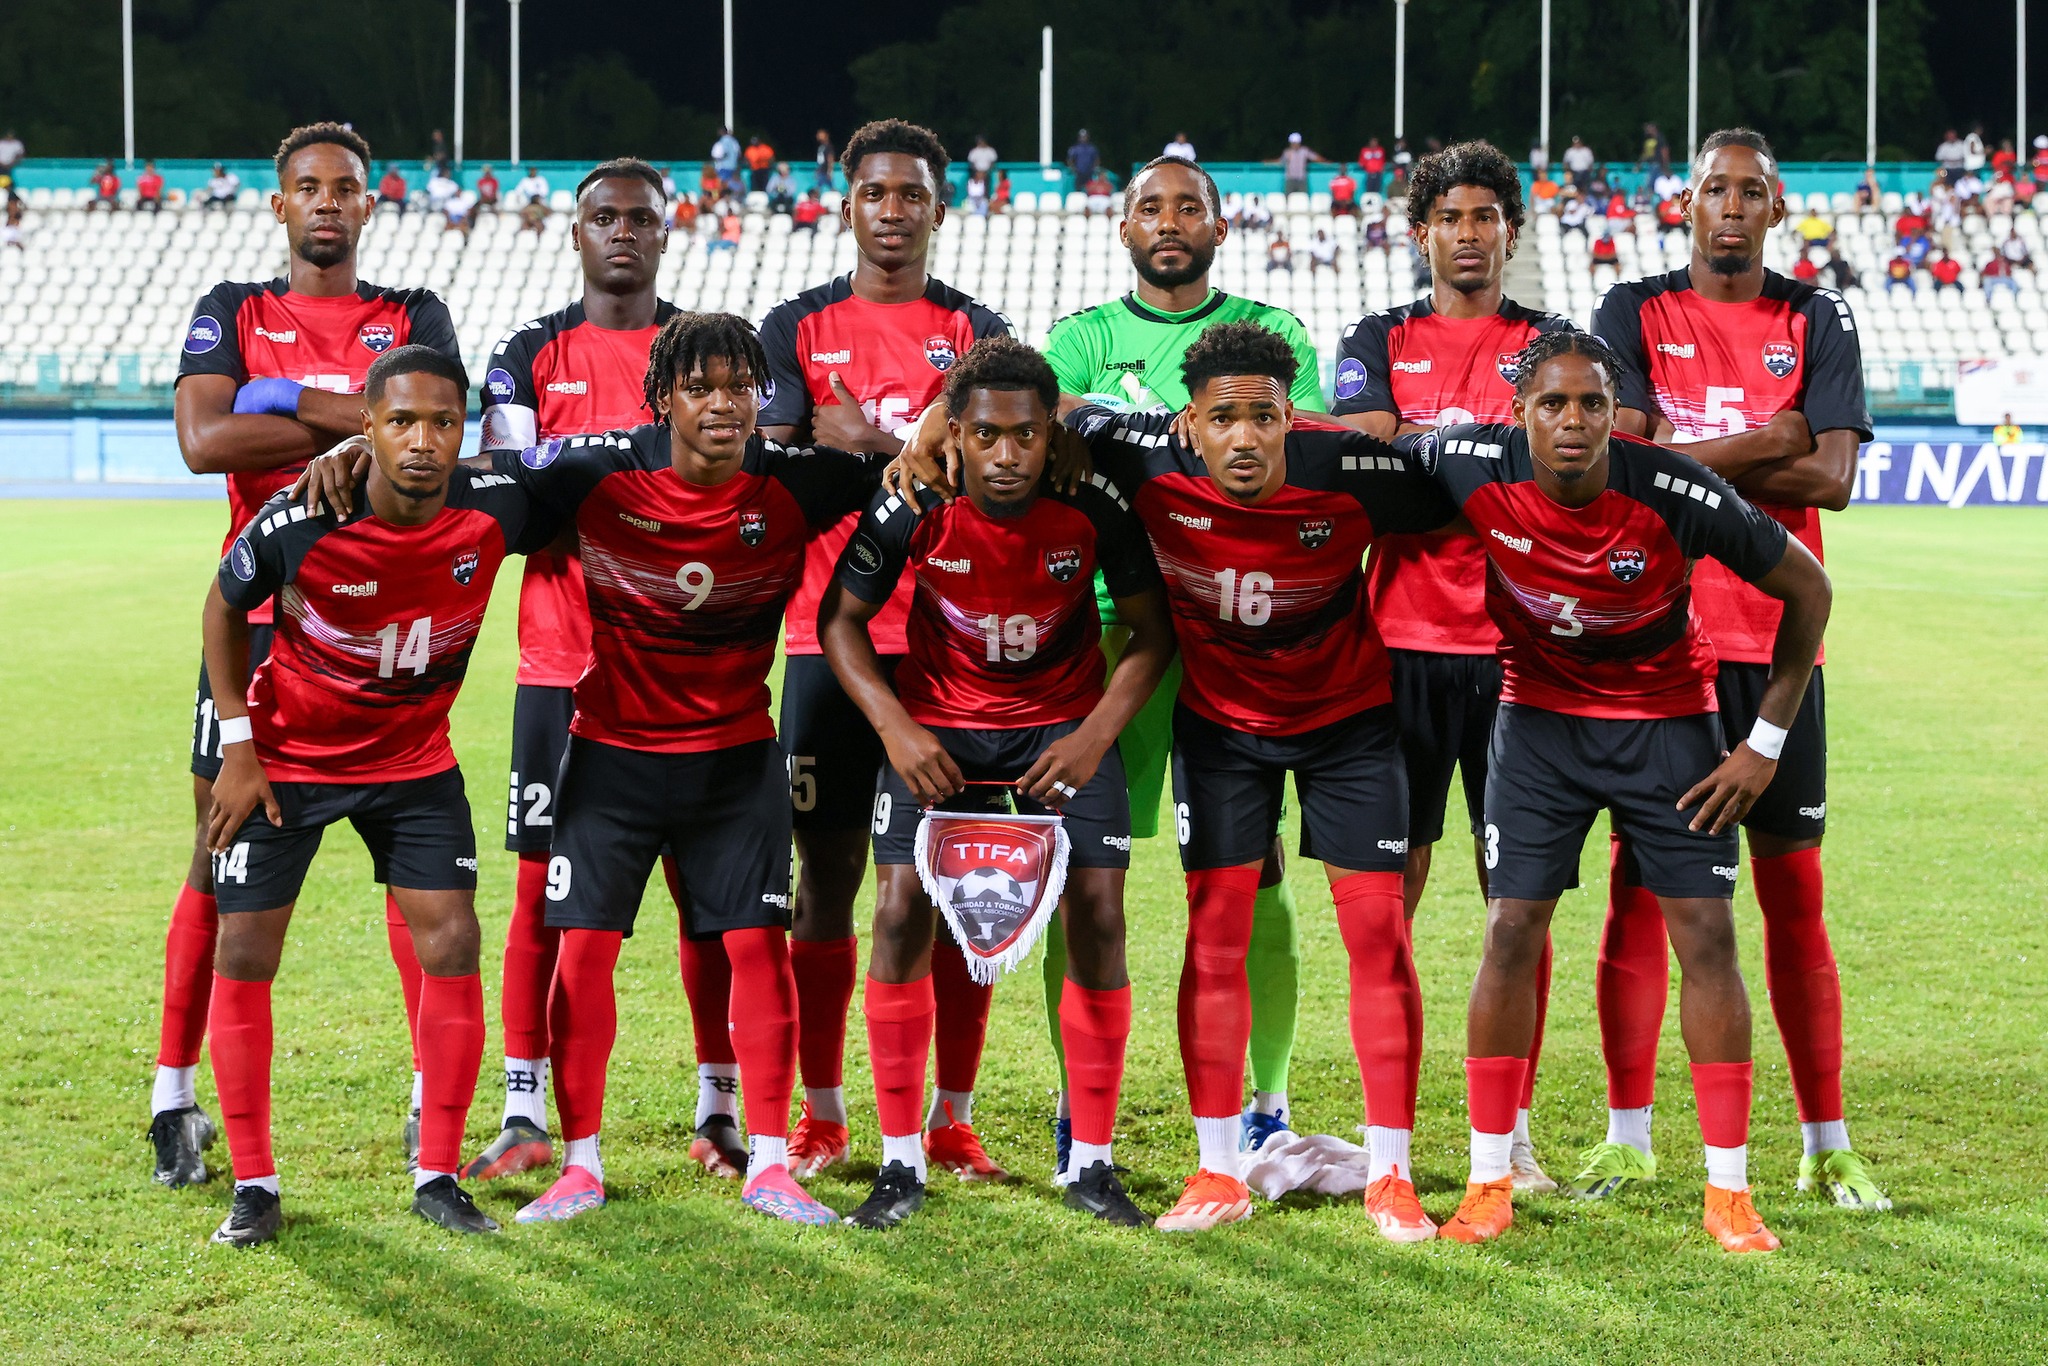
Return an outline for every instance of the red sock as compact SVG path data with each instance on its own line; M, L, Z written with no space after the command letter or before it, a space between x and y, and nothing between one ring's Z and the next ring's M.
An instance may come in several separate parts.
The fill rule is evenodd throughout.
M501 999L501 1018L505 1054L530 1060L549 1056L550 1048L548 1019L550 991L555 972L560 932L545 927L545 895L550 855L543 851L520 854L516 872L515 896L505 942Z
M1067 1065L1073 1139L1088 1144L1109 1144L1113 1137L1132 1016L1132 994L1129 985L1110 990L1089 989L1067 979L1063 984L1059 1010L1060 1029Z
M994 987L976 982L970 975L960 949L943 938L933 946L932 971L936 1015L935 1034L935 1076L937 1089L960 1092L973 1092L984 1047Z
M737 1002L730 1031L741 1072L741 1088L748 1134L786 1138L791 1094L795 1086L796 1016L796 988L788 954L786 930L765 927L724 932L723 942L732 967L733 998Z
M422 1071L422 1053L419 1041L419 1024L423 974L413 943L410 929L394 897L387 890L385 898L385 919L389 952L398 973L405 1009L412 1052L412 1065L415 1072Z
M483 995L480 974L473 973L458 977L423 975L418 1032L424 1043L423 1098L420 1125L420 1169L453 1174L459 1170L461 1142L474 1095L485 1042Z
M1516 1122L1517 1101L1521 1092L1527 1060L1514 1057L1469 1057L1465 1059L1468 1095L1468 1114L1471 1129L1482 1134L1502 1135L1512 1133Z
M1843 1017L1840 978L1823 918L1824 888L1820 848L1816 847L1771 858L1752 858L1751 867L1756 893L1763 914L1765 975L1772 1011L1785 1046L1800 1121L1813 1123L1842 1120Z
M559 933L559 954L549 999L550 1057L563 1140L592 1137L601 1127L609 1057L616 1041L617 1019L614 974L623 939L622 932L569 928Z
M1669 974L1668 941L1662 916L1653 894L1625 881L1623 846L1617 838L1612 845L1608 912L1596 969L1596 994L1603 1050L1608 1076L1609 1107L1617 1109L1639 1109L1653 1104L1658 1043L1668 992Z
M692 940L686 933L679 937L678 951L680 974L691 1014L697 1063L730 1065L736 1062L730 1029L732 970L721 939Z
M1178 998L1178 1032L1192 1113L1199 1118L1238 1115L1242 1102L1246 1051L1250 1034L1250 998L1246 968L1259 869L1238 867L1187 872L1189 918Z
M1553 946L1551 937L1547 932L1545 946L1539 963L1537 1004L1534 1035L1526 1066L1520 1104L1522 1110L1532 1109L1534 1083L1542 1047L1553 964Z
M928 975L905 984L886 983L867 978L864 1001L880 1129L884 1136L901 1137L922 1133L926 1064L933 1036L935 1007L933 979Z
M1691 1070L1702 1139L1706 1146L1724 1148L1739 1147L1747 1144L1753 1091L1753 1062L1692 1063Z
M1403 875L1395 872L1359 872L1331 884L1339 929L1349 957L1349 1018L1351 1035L1363 1082L1367 1120L1373 1126L1412 1130L1422 1049L1423 1013L1419 982L1404 925Z
M159 1066L179 1068L197 1065L207 1029L218 921L215 897L184 884L179 889L166 935L164 971L164 997L157 1062Z
M848 1012L857 976L857 940L850 935L843 939L818 942L791 940L790 955L796 986L799 1021L799 1058L804 1086L821 1089L841 1086ZM981 1015L985 1025L986 1004Z
M271 998L272 984L219 977L213 982L208 1037L220 1108L237 1183L276 1175L271 1133L271 1068L273 1045Z

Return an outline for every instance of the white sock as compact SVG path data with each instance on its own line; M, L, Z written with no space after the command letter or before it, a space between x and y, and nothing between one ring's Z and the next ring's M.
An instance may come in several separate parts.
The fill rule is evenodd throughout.
M152 1090L151 1115L190 1108L196 1105L196 1066L182 1067L170 1067L159 1065L156 1070Z
M1625 1144L1647 1154L1652 1152L1651 1135L1652 1105L1638 1108L1620 1109L1609 1108L1607 1142Z
M1533 1147L1530 1129L1530 1109L1518 1109L1513 1138L1515 1145L1519 1147Z
M739 1110L738 1101L739 1088L737 1064L700 1063L697 1070L699 1084L695 1122L699 1127L715 1114L737 1119Z
M1747 1144L1725 1148L1708 1145L1704 1148L1708 1184L1730 1191L1746 1190L1749 1185L1747 1174Z
M1250 1109L1258 1113L1285 1118L1288 1111L1288 1094L1283 1090L1274 1092L1254 1091Z
M562 1166L565 1171L572 1166L583 1167L601 1184L604 1178L603 1165L599 1150L599 1135L593 1134L586 1138L567 1140Z
M1369 1165L1368 1182L1375 1182L1390 1174L1400 1175L1412 1181L1413 1174L1410 1159L1412 1129L1368 1126Z
M950 1091L935 1088L926 1119L926 1127L930 1129L941 1127L949 1123L965 1125L972 1124L973 1091ZM949 1103L952 1111L950 1119L946 1111Z
M750 1176L759 1174L774 1166L788 1167L787 1136L757 1135L751 1136L749 1168Z
M1055 1117L1059 1119L1071 1119L1071 1109L1070 1092L1062 1088L1057 1094L1055 1113Z
M1471 1152L1469 1182L1484 1183L1502 1180L1509 1176L1513 1133L1487 1134L1474 1129L1470 1133Z
M1070 1185L1090 1166L1098 1162L1113 1165L1112 1144L1094 1144L1076 1141L1072 1144L1070 1161L1066 1171L1058 1182L1062 1185Z
M453 1178L456 1173L432 1171L421 1168L414 1172L415 1182L415 1190L418 1191L433 1181L445 1176Z
M1202 1169L1236 1178L1240 1176L1238 1143L1241 1118L1237 1115L1220 1117L1194 1116L1199 1148L1199 1164Z
M279 1177L275 1174L247 1179L238 1179L235 1183L236 1187L255 1187L263 1189L274 1195L280 1194Z
M804 1087L804 1097L813 1117L821 1121L845 1125L847 1121L843 1085L824 1088Z
M421 1111L423 1103L423 1072L416 1070L412 1073L412 1083L410 1107L414 1113Z
M1813 1156L1823 1151L1848 1150L1851 1146L1845 1120L1836 1120L1801 1124L1805 1156Z
M545 1131L546 1127L546 1104L545 1093L548 1059L524 1059L508 1056L504 1058L505 1090L504 1120L525 1119Z
M928 1179L927 1161L921 1133L903 1136L882 1136L883 1152L882 1162L884 1167L893 1162L899 1162L913 1171L921 1183Z

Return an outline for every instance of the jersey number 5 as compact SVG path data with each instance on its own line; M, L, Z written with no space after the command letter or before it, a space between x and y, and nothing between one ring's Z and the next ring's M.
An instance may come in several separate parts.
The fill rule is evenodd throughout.
M393 678L398 668L407 668L416 676L423 674L428 666L432 626L430 617L423 617L412 621L406 630L402 648L399 642L400 625L396 623L389 624L377 632L380 649L378 676L385 679Z

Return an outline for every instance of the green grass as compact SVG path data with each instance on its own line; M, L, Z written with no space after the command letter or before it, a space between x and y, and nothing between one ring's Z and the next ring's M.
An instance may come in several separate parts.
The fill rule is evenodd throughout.
M10 1360L244 1358L371 1361L732 1360L1081 1362L1251 1360L2038 1360L2048 1320L2048 1130L2043 1129L2044 747L2048 747L2048 518L2005 509L1861 509L1833 519L1831 923L1846 985L1851 1129L1899 1204L1890 1217L1852 1217L1793 1194L1799 1141L1780 1048L1762 998L1755 909L1742 892L1743 949L1757 1003L1758 1093L1752 1167L1762 1208L1787 1245L1775 1258L1726 1259L1698 1229L1698 1138L1674 1021L1667 1023L1659 1130L1666 1180L1608 1208L1528 1200L1511 1235L1490 1249L1382 1244L1354 1202L1294 1201L1197 1240L1101 1231L1061 1208L1045 1181L1050 1070L1035 964L1001 986L976 1118L997 1157L1032 1179L999 1191L942 1183L917 1223L888 1237L788 1229L749 1213L684 1155L695 1084L669 920L655 900L620 966L622 1028L606 1135L613 1205L573 1224L460 1243L410 1217L397 1142L407 1081L404 1034L367 857L345 828L331 838L306 888L277 991L276 1130L290 1220L277 1247L245 1255L207 1247L227 1183L170 1194L148 1183L146 1127L164 919L190 849L186 740L201 602L221 514L210 504L0 503L0 708L9 730L0 793L0 902L13 943L0 968L0 1075L7 1079L0 1192L0 1355ZM1154 840L1138 854L1130 919L1138 1014L1118 1146L1141 1204L1163 1209L1194 1160L1172 1028L1183 902L1170 846ZM1463 1181L1462 1000L1478 954L1481 906L1449 856L1417 923L1430 1029L1416 1150L1425 1203L1446 1215ZM1537 1145L1556 1175L1605 1123L1591 984L1603 878L1589 857L1587 885L1559 910L1555 996L1537 1108ZM1349 1134L1361 1102L1343 1016L1343 956L1319 876L1301 867L1306 995L1293 1086L1300 1128ZM510 572L454 717L483 847L495 851L514 657ZM812 1189L842 1210L862 1197L878 1151L859 1024L847 1069L860 1165ZM486 856L479 903L488 945L502 936L513 862ZM518 1178L479 1192L501 1221L543 1182ZM470 1124L473 1143L495 1126L494 1061Z

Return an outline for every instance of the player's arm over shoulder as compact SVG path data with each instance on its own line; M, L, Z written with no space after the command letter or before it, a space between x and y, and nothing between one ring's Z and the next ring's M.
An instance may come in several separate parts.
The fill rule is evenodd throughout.
M487 471L470 466L459 466L453 477L460 485L463 504L482 510L499 524L507 554L530 554L547 548L557 539L565 517L554 505L542 501L511 475Z
M1624 441L1612 453L1636 464L1634 495L1659 514L1688 558L1715 558L1747 582L1755 582L1770 573L1784 556L1789 534L1784 526L1753 505L1716 473L1677 450L1638 441Z
M831 526L850 514L864 509L879 486L881 473L895 457L893 453L848 451L826 446L788 446L765 437L761 439L760 473L780 481L796 500L808 523L816 529Z
M907 563L912 535L924 512L939 502L936 494L920 487L910 499L881 488L874 493L855 531L840 557L835 576L844 590L861 601L878 607L889 600Z
M555 517L571 517L585 496L605 477L634 463L633 434L625 431L550 437L525 448L486 449L471 467L508 478Z
M1392 444L1353 430L1327 431L1297 431L1294 436L1313 463L1314 473L1302 481L1341 491L1356 499L1369 515L1375 535L1424 533L1441 529L1458 518L1458 506L1441 485L1410 438L1399 438Z
M1126 598L1160 587L1162 582L1150 542L1127 497L1111 477L1098 470L1064 498L1085 515L1096 532L1095 558L1112 600Z
M1063 415L1062 422L1087 442L1095 469L1116 485L1126 499L1134 496L1139 486L1154 475L1165 472L1171 464L1170 449L1174 413L1121 412L1097 404L1083 403Z

